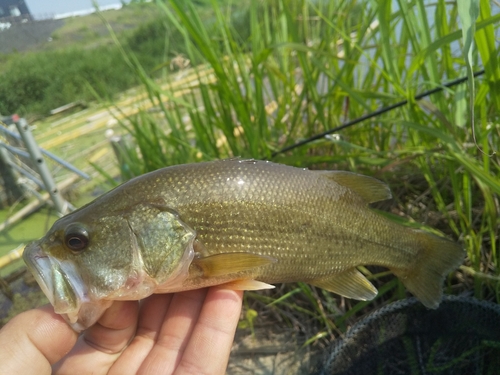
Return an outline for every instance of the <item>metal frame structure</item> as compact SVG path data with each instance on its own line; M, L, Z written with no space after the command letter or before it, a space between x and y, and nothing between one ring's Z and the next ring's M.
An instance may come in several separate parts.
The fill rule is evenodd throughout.
M0 132L9 137L24 145L24 149L0 141L0 157L5 165L10 167L12 174L19 173L41 188L47 191L53 204L57 211L61 216L67 213L72 206L64 200L45 161L44 156L49 158L83 178L89 180L90 176L69 163L46 150L39 147L32 133L29 125L24 118L20 118L13 123L17 126L18 133L0 124ZM12 161L11 154L31 160L35 170L32 169L25 165ZM33 189L29 189L38 199L41 196Z

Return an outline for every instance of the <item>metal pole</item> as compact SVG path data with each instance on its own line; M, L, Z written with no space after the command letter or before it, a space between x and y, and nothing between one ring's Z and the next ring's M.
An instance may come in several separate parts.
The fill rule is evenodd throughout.
M14 154L27 158L31 158L30 157L29 153L18 149L14 147L9 145L2 142L0 142L0 147L9 151Z
M67 206L59 191L45 162L38 146L31 132L29 125L25 119L21 118L16 124L16 125L26 147L31 156L31 158L38 170L46 189L50 195L51 199L54 203L56 210L62 215L66 214Z
M11 161L10 162L10 167L14 170L26 177L33 182L42 189L46 188L45 187L42 181L41 181L36 177L27 171L22 168Z
M45 155L57 162L63 166L77 174L83 178L87 180L91 179L89 175L86 173L78 169L71 164L62 159L50 152L42 148L40 148L41 152Z
M18 184L18 177L12 167L13 163L11 161L8 153L6 149L1 146L4 143L0 142L0 175L1 179L3 179L3 182L5 194L5 201L7 204L11 204L18 199L23 196L24 193L22 188ZM0 207L2 207L3 200L0 196Z
M88 180L90 180L90 176L85 172L81 171L69 163L48 151L43 149L39 147L41 153L45 155L54 160L75 173ZM0 126L0 131L16 139L20 140L22 139L20 135L13 132L1 125ZM25 119L19 119L21 120L25 121ZM14 151L10 150L13 152L18 152Z

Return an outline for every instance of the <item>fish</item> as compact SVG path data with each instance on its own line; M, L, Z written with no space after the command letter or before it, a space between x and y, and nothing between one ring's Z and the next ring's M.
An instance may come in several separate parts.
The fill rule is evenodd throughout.
M93 325L114 300L140 300L154 293L171 293L218 285L237 290L256 290L272 288L272 284L302 281L345 297L360 300L372 300L378 291L357 267L365 265L385 266L396 275L410 292L429 308L436 308L441 300L444 278L462 263L465 253L458 243L436 235L393 222L369 208L371 203L392 198L389 186L374 178L346 171L311 170L251 159L229 159L215 161L171 166L142 175L126 182L79 209L57 220L44 237L27 245L23 255L25 262L58 314L62 315L75 331L79 332Z

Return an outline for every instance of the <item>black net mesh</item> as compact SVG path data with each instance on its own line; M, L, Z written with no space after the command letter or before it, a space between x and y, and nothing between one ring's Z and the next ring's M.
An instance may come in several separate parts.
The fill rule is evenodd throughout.
M418 375L453 375L500 374L500 305L489 302L468 298L446 296L437 310L428 310L414 298L400 301L384 307L358 322L346 335L345 339L334 341L317 374L320 375L360 375L380 374L385 375L401 374Z

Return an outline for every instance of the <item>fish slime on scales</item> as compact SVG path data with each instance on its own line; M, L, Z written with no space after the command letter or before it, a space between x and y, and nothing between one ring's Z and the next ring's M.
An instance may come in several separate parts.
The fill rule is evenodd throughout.
M57 312L63 315L76 331L82 330L94 324L113 300L131 300L144 298L153 293L168 293L219 285L234 289L249 290L271 288L273 283L303 281L349 298L368 300L376 297L377 289L355 268L362 265L377 265L389 268L423 304L431 308L437 307L441 299L443 278L463 261L465 251L457 244L444 238L397 224L379 215L368 207L369 203L391 198L390 190L384 183L370 177L343 171L313 171L263 161L232 159L219 161L173 166L142 175L123 184L87 205L58 220L44 237L28 245L24 254L25 261Z

